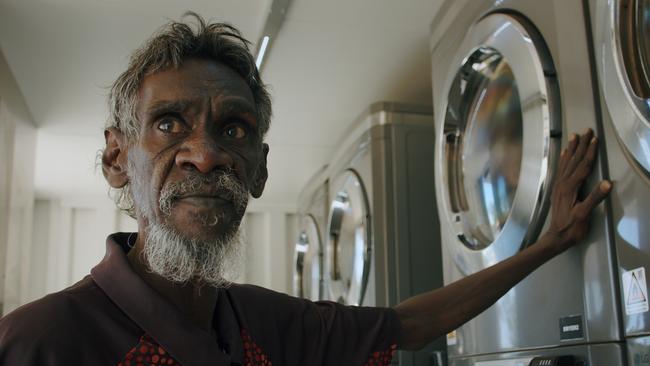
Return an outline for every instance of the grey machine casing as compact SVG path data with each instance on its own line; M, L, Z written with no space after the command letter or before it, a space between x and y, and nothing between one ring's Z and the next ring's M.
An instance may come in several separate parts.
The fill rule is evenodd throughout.
M547 213L554 172L561 146L565 146L569 133L579 133L587 127L599 132L592 89L589 52L583 2L571 0L520 0L516 1L455 0L444 2L433 22L431 39L434 112L436 119L436 183L443 247L444 281L448 284L509 257L534 242L548 223ZM451 366L527 366L533 357L569 355L590 366L616 366L624 364L617 276L606 211L602 204L593 214L591 231L584 242L553 259L535 271L484 312L448 336L449 360ZM455 85L461 67L475 51L488 52L495 49L502 54L510 66L520 94L523 132L521 170L512 208L501 230L491 243L484 248L471 248L463 243L467 234L459 224L468 213L455 211L450 204L450 175L469 176L473 161L466 161L455 171L446 169L459 163L445 161L451 141L459 141L463 137L449 131L448 120L458 118L450 108L450 93L464 92L465 84ZM603 155L603 148L587 186L589 190L603 177ZM472 65L478 71L483 64Z
M622 305L623 330L628 352L628 365L650 365L650 312L648 308L648 291L646 278L625 281L624 275L639 274L639 270L648 271L650 267L650 93L650 60L648 51L650 46L650 2L646 0L589 0L590 26L593 37L594 65L597 83L596 99L600 106L599 110L603 128L601 132L606 143L608 176L615 184L608 200L617 262L617 279L620 284L619 299ZM624 52L626 42L634 37L637 43L631 46L638 59L636 64L629 61L630 53ZM632 79L645 86L645 92L641 93L632 86Z
M344 135L329 168L330 186L329 193L331 203L326 237L325 266L324 274L326 299L353 305L392 307L408 297L442 286L440 247L437 240L439 233L434 191L433 158L433 146L431 142L434 136L431 108L404 104L381 102L372 105L356 120ZM400 352L393 360L401 365L431 365L432 357L437 357L440 365L440 352L433 356L431 352L444 350L444 340L440 339L419 352ZM346 260L333 258L338 254L350 260L344 264L334 262Z

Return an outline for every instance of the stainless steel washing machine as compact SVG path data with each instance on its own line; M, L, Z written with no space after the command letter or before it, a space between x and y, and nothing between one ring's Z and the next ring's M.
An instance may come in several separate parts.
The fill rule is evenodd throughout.
M383 102L371 105L341 138L338 151L330 162L330 209L326 241L324 278L327 299L351 305L378 306L392 306L414 295L440 287L442 283L439 243L433 239L439 236L434 190L433 149L431 142L434 137L433 120L430 107L425 107ZM431 352L444 350L444 339L419 352L399 352L395 360L401 365L430 365Z
M534 242L547 224L549 198L560 150L571 133L590 128L599 131L592 89L588 40L583 2L574 0L473 0L469 1L451 0L443 4L432 25L432 71L436 141L436 187L443 247L444 281L450 283L504 260ZM622 359L622 341L618 286L606 210L600 206L593 215L591 232L584 242L552 260L534 272L486 311L448 335L450 365L524 365L521 354L529 358L566 354L592 366L616 366ZM602 157L597 163L589 186L603 178ZM594 346L611 357L605 359L590 356Z
M328 184L327 166L324 166L309 180L300 194L298 202L298 229L294 253L293 270L293 295L315 301L323 299L323 279L322 275L323 265L324 236L326 228L329 207Z
M597 79L599 86L598 98L600 102L604 133L606 140L607 160L610 178L616 183L610 197L613 233L618 263L618 280L621 288L619 299L621 303L624 332L628 346L628 365L650 365L650 308L648 304L648 288L645 271L650 270L650 0L589 0Z

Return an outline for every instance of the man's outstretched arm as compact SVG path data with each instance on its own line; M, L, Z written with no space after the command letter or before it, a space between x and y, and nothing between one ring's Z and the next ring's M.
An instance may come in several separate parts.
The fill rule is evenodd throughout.
M578 200L578 193L586 178L590 175L597 152L597 141L593 134L591 129L581 136L571 135L567 148L562 151L551 199L551 223L548 231L541 235L538 241L519 253L493 266L437 290L412 297L399 304L395 308L401 323L401 333L398 340L399 347L403 349L418 350L434 339L455 329L479 314L493 304L508 291L538 267L584 238L588 231L589 218L593 209L605 198L611 189L611 183L606 181L600 182L583 202Z

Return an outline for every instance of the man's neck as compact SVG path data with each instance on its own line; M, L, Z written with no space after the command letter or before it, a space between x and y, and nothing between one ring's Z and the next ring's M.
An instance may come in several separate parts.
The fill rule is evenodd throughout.
M213 317L218 295L218 290L209 285L193 283L181 284L175 283L151 272L144 262L141 254L144 247L144 234L140 233L133 248L128 252L127 258L134 271L150 286L157 291L165 298L173 303L189 321L208 332L213 334Z

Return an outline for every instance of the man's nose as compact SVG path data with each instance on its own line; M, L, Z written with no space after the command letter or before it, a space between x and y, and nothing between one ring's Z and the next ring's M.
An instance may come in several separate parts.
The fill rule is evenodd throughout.
M211 137L206 133L196 133L183 144L176 156L176 164L183 169L194 169L202 173L206 174L216 169L223 169L232 168L233 162L232 156L227 152L221 148L215 139Z

